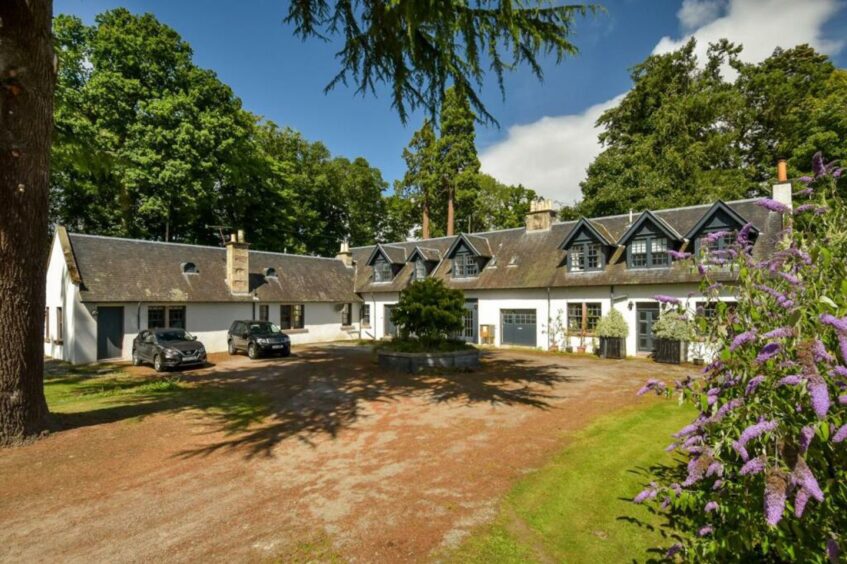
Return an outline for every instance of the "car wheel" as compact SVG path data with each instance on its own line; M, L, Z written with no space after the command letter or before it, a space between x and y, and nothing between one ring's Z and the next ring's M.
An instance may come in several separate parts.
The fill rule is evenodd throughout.
M288 357L291 355L291 351L289 350L287 350L282 353L281 354L282 357Z
M228 353L231 355L236 355L237 353L236 347L232 341L229 341L228 346Z
M139 355L137 350L133 350L132 355L132 362L133 366L139 366L142 364L142 360L140 356Z
M251 343L248 347L248 354L249 358L254 360L259 358L259 353L258 349L256 345Z
M162 360L161 355L156 355L154 359L154 367L155 371L160 373L165 371L165 367Z

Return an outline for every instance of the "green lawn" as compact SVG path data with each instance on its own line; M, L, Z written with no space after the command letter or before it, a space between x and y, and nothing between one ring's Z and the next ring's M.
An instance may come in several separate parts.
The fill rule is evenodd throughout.
M45 375L45 394L50 411L59 428L141 418L156 413L194 409L200 410L219 419L226 431L237 432L261 422L270 412L270 401L265 395L218 382L188 382L178 373L144 376L128 375L119 366L97 365L75 367L62 363L53 363Z
M550 463L518 482L502 504L499 516L492 525L476 531L449 559L464 562L606 562L645 561L658 555L646 551L652 547L672 544L662 538L658 519L645 508L630 501L642 488L645 478L644 470L652 465L671 462L671 456L663 451L672 434L693 419L693 411L672 401L652 402L645 401L645 407L625 410L605 417L575 436Z

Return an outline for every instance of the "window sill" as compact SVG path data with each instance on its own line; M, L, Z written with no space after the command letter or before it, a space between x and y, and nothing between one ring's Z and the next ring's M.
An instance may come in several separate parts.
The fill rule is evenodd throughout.
M57 345L64 345L63 340L54 340L53 339L52 344Z
M361 323L360 326L363 329L370 329L371 327L370 323Z
M355 325L342 325L341 328L342 331L349 331L354 330L356 329Z
M299 328L297 329L283 329L283 332L290 335L293 334L304 334L309 332L309 330L305 328Z

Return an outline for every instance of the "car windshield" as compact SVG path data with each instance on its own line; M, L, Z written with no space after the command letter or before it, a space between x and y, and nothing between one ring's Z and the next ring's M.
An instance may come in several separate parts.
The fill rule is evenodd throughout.
M281 329L276 325L272 323L268 322L259 322L255 323L249 323L249 330L250 334L255 335L260 335L277 334L281 333Z
M193 340L193 336L185 330L179 329L168 330L160 331L156 332L156 336L159 341L169 342L170 341L174 341Z

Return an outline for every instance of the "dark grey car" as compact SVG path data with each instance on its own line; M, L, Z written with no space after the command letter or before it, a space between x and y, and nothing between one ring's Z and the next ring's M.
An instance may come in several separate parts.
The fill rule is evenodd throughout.
M138 366L145 362L152 363L157 372L162 372L170 368L204 365L207 359L206 351L204 345L188 332L180 328L158 328L143 331L137 335L133 342L132 357L133 365Z
M265 321L234 321L228 332L228 346L229 354L233 355L240 351L245 351L252 360L264 355L274 355L289 356L291 351L290 338L275 324Z

